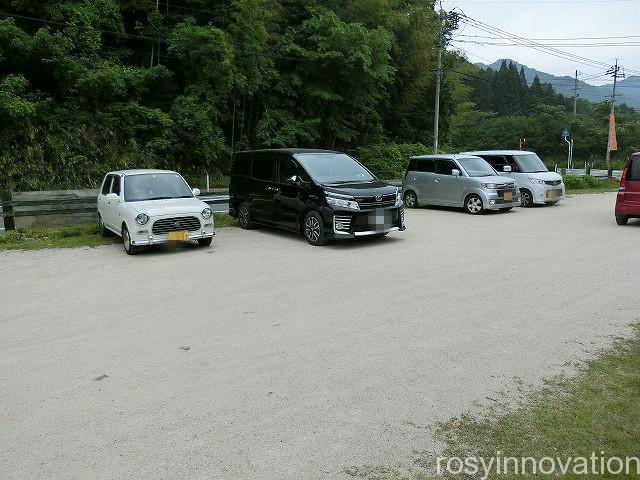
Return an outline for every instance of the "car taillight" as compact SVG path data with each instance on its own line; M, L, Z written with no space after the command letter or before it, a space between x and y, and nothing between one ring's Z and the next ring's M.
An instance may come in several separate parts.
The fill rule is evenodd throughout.
M628 169L628 164L624 169L621 178L619 188L621 191L625 190L627 186L627 179L626 181Z

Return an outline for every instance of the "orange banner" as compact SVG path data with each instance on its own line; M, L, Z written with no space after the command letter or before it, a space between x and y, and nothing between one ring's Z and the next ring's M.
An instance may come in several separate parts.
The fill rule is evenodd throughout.
M609 137L610 151L616 151L618 150L616 130L615 120L615 116L614 114L610 114L610 126Z

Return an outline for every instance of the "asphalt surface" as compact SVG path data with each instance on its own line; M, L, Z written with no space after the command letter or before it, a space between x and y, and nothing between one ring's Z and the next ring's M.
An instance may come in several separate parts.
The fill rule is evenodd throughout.
M583 359L611 341L611 336L630 333L629 322L639 321L640 257L637 253L640 221L618 228L613 217L614 194L576 196L556 206L474 217L453 209L423 209L407 212L408 231L380 239L311 247L299 236L267 230L220 229L212 248L157 249L137 257L127 257L119 245L88 249L1 253L0 368L0 477L4 479L341 479L345 467L355 465L392 465L408 463L413 449L434 449L432 425L471 408L502 391L513 392L518 379L535 384L573 360Z

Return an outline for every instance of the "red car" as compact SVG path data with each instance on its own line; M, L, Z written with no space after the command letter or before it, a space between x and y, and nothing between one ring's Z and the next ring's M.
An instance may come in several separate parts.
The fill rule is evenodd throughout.
M618 225L626 225L629 218L640 218L640 152L631 155L623 172L617 197L615 212L616 221Z

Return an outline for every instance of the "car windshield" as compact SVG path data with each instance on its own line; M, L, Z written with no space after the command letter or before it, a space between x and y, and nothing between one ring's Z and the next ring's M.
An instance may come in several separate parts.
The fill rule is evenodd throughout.
M371 182L376 179L361 165L351 157L345 154L333 153L306 153L295 155L296 159L300 162L310 176L318 183L335 183L358 182Z
M155 174L149 174L131 175L125 177L124 190L125 201L129 202L183 198L189 198L193 197L193 193L182 177L174 173L157 173Z
M481 158L462 158L457 160L459 163L470 177L480 177L493 176L498 175L488 162Z
M540 158L535 154L525 154L523 155L515 155L514 158L519 168L520 172L525 173L536 173L547 172L548 170Z

